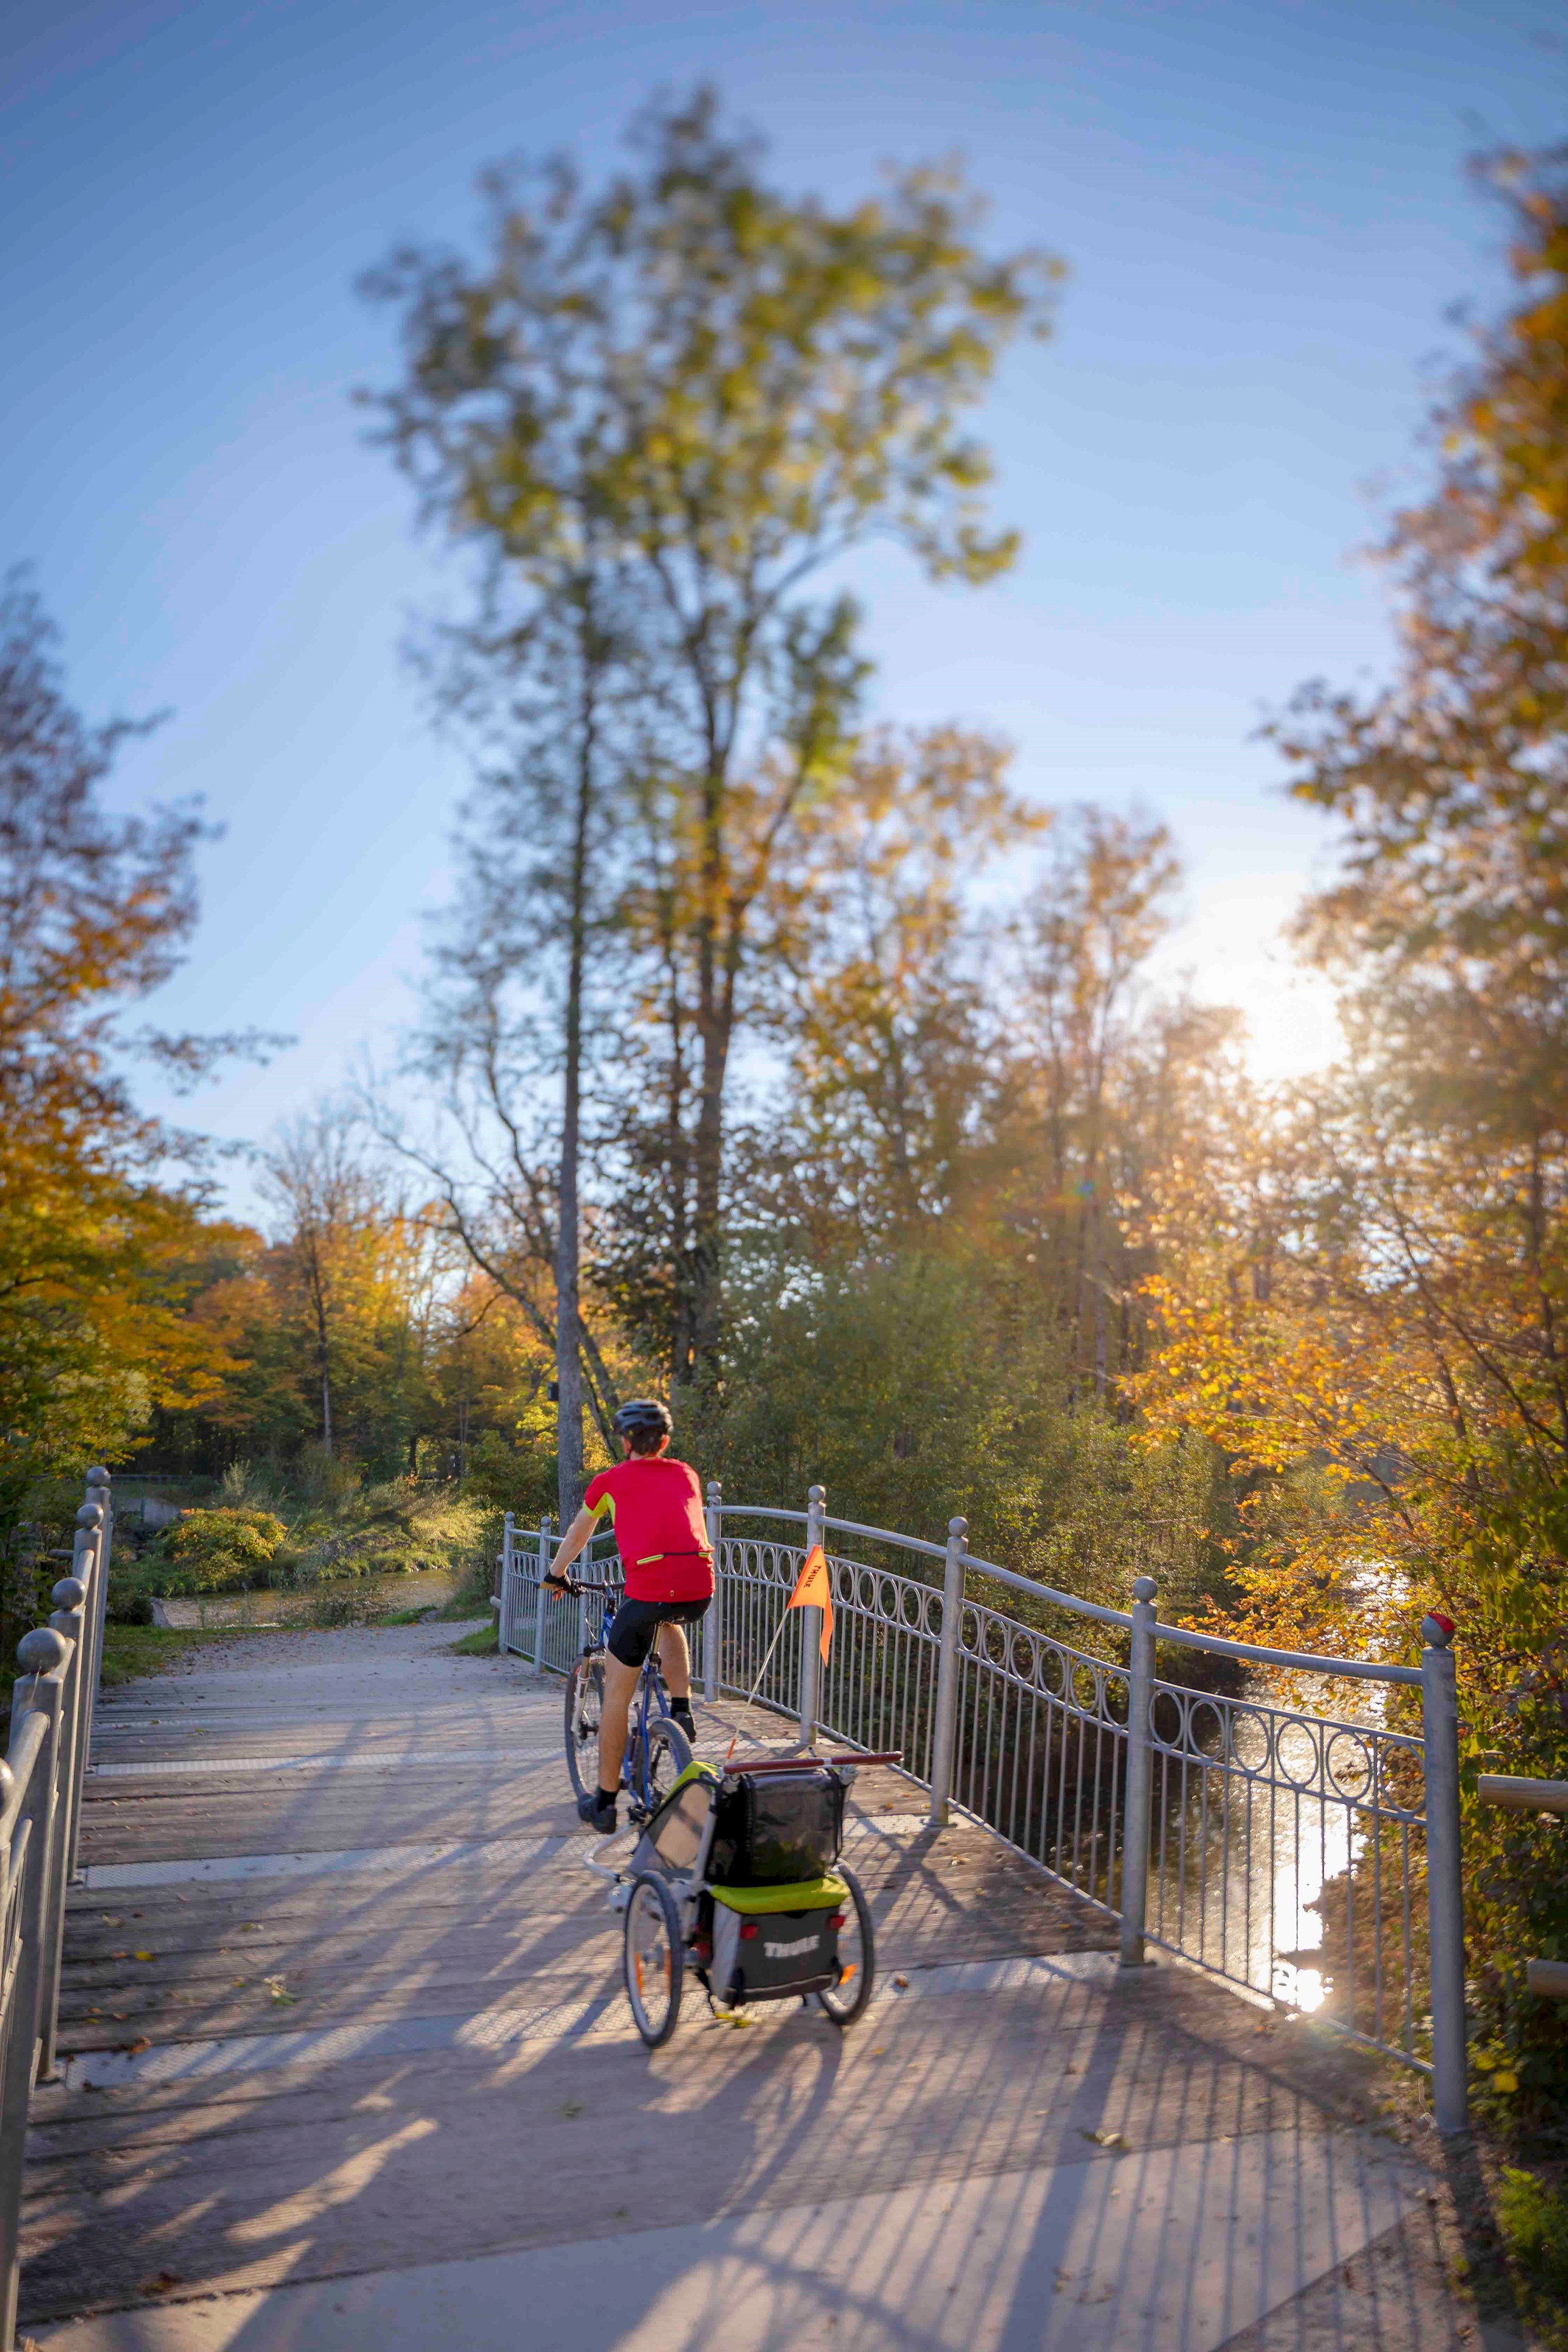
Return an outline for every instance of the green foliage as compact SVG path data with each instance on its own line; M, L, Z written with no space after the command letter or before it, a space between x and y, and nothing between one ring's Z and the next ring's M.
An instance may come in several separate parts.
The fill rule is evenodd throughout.
M1531 2172L1511 2168L1503 2171L1496 2197L1497 2218L1510 2254L1534 2287L1553 2299L1559 2313L1568 2295L1568 2197Z
M1071 1592L1123 1607L1136 1574L1155 1574L1166 1611L1191 1610L1227 1590L1223 1535L1235 1512L1221 1455L1203 1440L1176 1438L1153 1449L1137 1444L1130 1429L1099 1408L1069 1410L1054 1348L1008 1282L980 1264L909 1258L802 1279L792 1297L755 1298L739 1331L721 1419L704 1418L676 1391L676 1451L687 1452L704 1475L722 1475L727 1500L802 1504L810 1483L826 1486L831 1514L942 1541L951 1516L967 1517L971 1550Z
M497 1430L485 1430L471 1446L460 1488L464 1498L493 1510L513 1510L520 1522L537 1521L542 1514L553 1510L557 1500L556 1458L549 1423L554 1411L541 1406L526 1415L520 1429L523 1443L515 1444Z
M236 1590L254 1580L273 1563L287 1534L283 1523L273 1512L251 1507L221 1507L187 1511L164 1538L164 1554L171 1564L170 1590L207 1592Z

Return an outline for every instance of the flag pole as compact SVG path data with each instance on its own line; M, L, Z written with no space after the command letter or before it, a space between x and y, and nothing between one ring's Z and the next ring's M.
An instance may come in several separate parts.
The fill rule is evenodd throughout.
M765 1655L756 1681L745 1702L748 1706L754 1702L758 1691L788 1620L789 1603L780 1613L779 1622ZM740 1727L737 1726L725 1760L727 1769L731 1760Z

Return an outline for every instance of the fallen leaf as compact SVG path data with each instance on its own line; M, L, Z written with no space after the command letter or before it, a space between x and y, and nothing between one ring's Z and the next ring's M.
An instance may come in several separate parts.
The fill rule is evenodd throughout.
M138 2291L144 2294L165 2294L184 2283L183 2276L167 2270L162 2270L153 2280L142 2284Z
M902 1974L895 1974L892 1980L895 1988L902 1990L908 1989L909 1981L907 1975Z
M155 1955L149 1949L138 1949L131 1956L139 1962L151 1962Z
M144 2035L140 2035L132 2040L127 2047L127 2054L137 2055L152 2047L150 2038Z
M104 1925L114 1927L123 1924L123 1915L101 1915Z
M1095 2144L1107 2148L1125 2151L1130 2146L1124 2135L1118 2131L1104 2128L1097 2129L1084 2129L1082 2135Z

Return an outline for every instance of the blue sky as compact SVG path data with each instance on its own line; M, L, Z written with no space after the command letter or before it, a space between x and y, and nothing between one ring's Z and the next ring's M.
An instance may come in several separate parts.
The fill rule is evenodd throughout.
M983 423L1000 463L995 509L1027 534L1017 572L984 593L932 589L890 551L860 560L883 716L988 723L1016 739L1020 782L1044 801L1135 801L1170 818L1187 856L1189 922L1171 959L1253 1013L1261 1067L1296 1067L1324 1049L1322 1007L1288 983L1270 942L1326 844L1320 820L1285 804L1258 719L1307 676L1375 677L1387 656L1378 582L1354 552L1374 532L1378 499L1414 487L1431 364L1458 349L1449 306L1498 299L1500 226L1463 182L1475 146L1563 136L1568 69L1555 11L1532 0L1130 0L697 6L330 0L13 0L0 26L0 127L9 230L1 257L4 560L28 559L64 632L72 692L88 710L170 709L171 722L123 761L118 799L202 793L226 836L203 855L204 919L193 958L161 1008L177 1024L284 1028L300 1038L265 1072L237 1071L198 1098L197 1118L220 1136L254 1138L338 1079L361 1043L385 1054L410 1011L424 913L441 902L459 765L430 734L397 650L410 615L459 593L458 572L414 531L408 497L350 399L392 371L389 322L355 299L352 279L398 236L465 237L476 219L473 175L489 159L566 144L601 165L647 93L706 76L770 139L779 179L841 197L866 188L882 161L959 152L993 201L996 240L1047 244L1071 265L1057 337L1010 360Z

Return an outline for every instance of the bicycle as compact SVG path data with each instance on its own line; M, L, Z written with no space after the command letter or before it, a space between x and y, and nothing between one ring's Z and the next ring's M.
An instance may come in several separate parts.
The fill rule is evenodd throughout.
M632 1821L646 1820L668 1796L677 1778L694 1759L690 1742L672 1717L654 1644L640 1670L622 1768L621 1785L629 1793ZM596 1642L589 1642L568 1680L565 1696L565 1737L568 1768L576 1795L580 1799L598 1790L598 1745L603 1697L603 1669L608 1635L623 1588L567 1579L565 1591L571 1596L602 1596L602 1612ZM651 1705L655 1701L658 1714L650 1721Z

